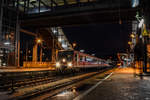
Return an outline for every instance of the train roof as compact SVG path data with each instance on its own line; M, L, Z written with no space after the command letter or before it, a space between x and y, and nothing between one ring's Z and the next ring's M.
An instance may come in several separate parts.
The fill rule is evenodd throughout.
M91 55L89 54L84 53L76 50L59 50L60 52L67 51L73 51L81 54L87 56L101 60L105 60Z

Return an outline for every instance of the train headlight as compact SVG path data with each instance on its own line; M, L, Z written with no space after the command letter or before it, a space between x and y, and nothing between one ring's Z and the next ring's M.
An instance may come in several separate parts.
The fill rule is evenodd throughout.
M56 62L56 67L60 67L60 63L58 62Z
M66 62L66 59L64 58L61 60L64 62Z
M70 62L66 65L68 65L68 67L72 67L72 63Z

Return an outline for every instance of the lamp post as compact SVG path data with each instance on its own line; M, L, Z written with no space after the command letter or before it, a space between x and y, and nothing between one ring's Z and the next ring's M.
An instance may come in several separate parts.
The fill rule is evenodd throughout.
M144 42L143 40L144 44L144 59L143 72L145 72L146 74L147 70L147 44L148 34L146 30L146 25L144 23L142 29L142 34L144 38Z
M40 44L41 46L42 47L42 40L39 38L38 39L37 37L36 42L33 48L33 57L32 61L35 62L37 62L37 54L38 44ZM42 60L42 49L41 47L40 52L40 63Z
M42 62L42 41L39 37L37 40L37 44L40 44L40 62Z
M77 45L78 44L74 42L72 45L73 47L74 50L75 48Z
M145 72L146 74L147 70L147 42L148 34L146 30L146 26L144 18L142 18L139 22L139 29L141 29L141 35L143 38L142 37L144 49L143 47L144 50L143 55L143 72Z

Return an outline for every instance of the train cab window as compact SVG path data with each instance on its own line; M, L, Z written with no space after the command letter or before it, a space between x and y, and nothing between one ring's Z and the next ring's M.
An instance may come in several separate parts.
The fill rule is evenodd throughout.
M73 51L62 51L58 52L58 60L66 59L68 61L72 61L73 57Z

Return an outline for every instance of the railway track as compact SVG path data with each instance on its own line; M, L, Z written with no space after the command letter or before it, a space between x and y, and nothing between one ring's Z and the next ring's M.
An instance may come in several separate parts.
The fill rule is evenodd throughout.
M87 75L84 76L85 72L84 74L79 75L77 75L82 77L73 78L77 76L72 77L71 76L69 77L64 77L64 81L65 79L68 81L61 82L57 84L57 82L55 85L51 85L41 89L39 88L35 88L35 90L31 92L29 91L25 93L23 93L23 94L16 97L16 96L13 97L9 100L28 100L32 98L34 98L40 95L42 95L46 93L54 90L59 89L63 87L66 87L67 86L78 82L89 78L93 76L108 70L111 70L110 69L106 69L102 70L98 72L96 72L86 73ZM52 83L54 82L54 83L58 81L60 81L60 79L63 80L60 76L59 78L57 77L56 79L56 76L54 80L51 80L47 83L45 82L44 84L43 80L41 80L41 84L39 85Z
M60 76L61 75L57 76L55 75L40 77L28 78L30 79L26 78L28 79L18 80L10 79L9 81L5 81L0 84L0 89L1 91L5 91L12 90L13 91L17 89L22 88L34 86L48 83L52 82L65 78L71 77L75 75L85 74L83 73L79 73L72 75L73 74L68 75L64 75Z

